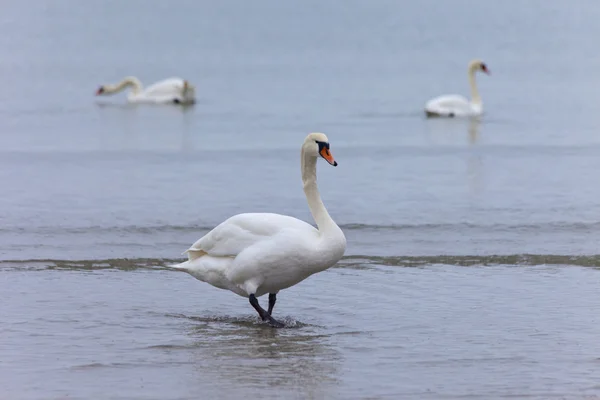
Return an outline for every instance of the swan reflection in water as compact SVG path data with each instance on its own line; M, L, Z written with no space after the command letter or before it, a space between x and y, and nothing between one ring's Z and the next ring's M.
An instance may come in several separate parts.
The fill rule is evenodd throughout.
M139 110L137 109L152 107L151 109L154 111L159 110L162 112L173 114L185 114L193 110L196 103L192 104L184 104L177 106L164 105L164 104L151 103L143 104L145 103L128 102L122 103L103 100L98 100L94 103L101 109L111 110L110 109L127 111L128 110Z
M480 117L472 117L474 118L456 119L430 119L426 120L426 139L429 144L435 146L442 146L445 148L466 148L466 174L469 194L472 195L480 194L484 189L483 164L483 157L480 150L481 132L481 121ZM460 157L464 157L461 153Z
M137 150L145 148L150 144L158 150L171 149L177 149L183 153L193 152L196 147L194 137L198 135L201 130L197 125L199 119L194 117L195 104L187 104L175 106L158 104L124 103L97 100L95 103L106 127L98 138L103 150Z
M484 175L483 177L484 169L483 158L477 147L480 136L480 126L481 122L479 118L473 118L469 120L468 133L468 138L470 146L469 153L467 160L467 171L469 186L469 191L471 195L477 195L483 192L484 188Z
M342 361L341 354L329 345L330 335L316 334L321 328L292 321L285 321L288 328L279 330L260 323L255 317L243 318L218 316L210 317L191 318L194 324L187 332L193 343L185 348L193 362L196 370L195 383L200 387L216 393L227 390L228 395L237 398L236 394L244 397L276 393L283 398L288 398L287 394L295 393L294 397L300 394L302 398L331 398L336 387Z
M469 118L448 119L430 118L425 121L425 136L428 143L434 145L464 147L466 138L468 144L472 146L477 144L480 140L481 122L481 117L471 117Z

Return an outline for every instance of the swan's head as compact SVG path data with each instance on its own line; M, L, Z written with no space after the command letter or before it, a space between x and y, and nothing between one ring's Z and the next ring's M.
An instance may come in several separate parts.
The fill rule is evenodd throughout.
M472 60L469 64L469 71L473 71L473 72L477 71L481 71L489 75L491 73L490 72L487 66L483 61L479 59L474 59L476 60Z
M106 90L104 86L99 86L99 87L96 92L96 96L102 95L106 94Z
M333 156L330 150L330 146L329 141L326 135L322 133L310 133L306 138L304 142L303 148L306 153L315 157L316 158L320 156L324 159L331 165L336 166L338 165Z

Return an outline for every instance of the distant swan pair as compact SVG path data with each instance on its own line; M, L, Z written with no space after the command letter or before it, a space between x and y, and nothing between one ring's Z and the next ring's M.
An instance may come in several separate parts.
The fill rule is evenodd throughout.
M427 102L425 106L425 112L428 117L465 117L482 115L483 109L483 104L476 85L475 72L480 71L490 75L489 69L483 61L477 59L470 62L468 66L468 78L471 90L471 100L459 95L445 95L434 98Z
M112 95L120 92L126 88L130 87L131 89L127 96L129 102L136 103L150 103L165 104L169 103L176 104L193 104L195 101L195 87L186 80L179 78L171 78L155 83L144 89L142 83L135 77L126 77L121 82L114 84L103 85L98 88L96 92L96 96L105 95Z
M97 90L96 95L109 95L117 93L128 87L132 87L128 97L128 102L145 103L162 103L191 104L195 102L195 88L186 80L179 78L170 78L156 83L144 89L140 81L134 77L127 77L117 84L100 86ZM425 112L428 117L453 117L476 116L483 113L483 104L478 91L475 74L478 70L490 75L489 69L483 61L477 59L470 62L468 66L468 76L471 92L471 100L459 95L443 95L430 100L425 104Z

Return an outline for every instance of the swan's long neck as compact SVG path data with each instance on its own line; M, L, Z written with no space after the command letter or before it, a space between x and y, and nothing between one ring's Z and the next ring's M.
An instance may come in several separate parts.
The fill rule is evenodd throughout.
M317 158L306 154L303 147L301 155L301 162L302 178L305 195L312 215L320 232L325 232L332 228L337 226L330 216L322 201L317 187L316 168Z
M468 75L469 82L471 91L471 102L475 104L481 105L482 101L478 91L475 75L475 69L473 68L469 68Z
M105 88L105 92L110 93L117 93L130 86L132 93L136 94L140 93L143 89L141 82L137 78L133 77L127 77L119 83L115 85L107 85L103 88Z

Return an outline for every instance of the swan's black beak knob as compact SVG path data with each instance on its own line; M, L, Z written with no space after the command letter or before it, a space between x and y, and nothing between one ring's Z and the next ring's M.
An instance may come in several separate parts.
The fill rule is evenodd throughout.
M337 166L337 163L333 157L330 151L329 146L330 148L329 143L319 142L317 142L319 146L319 153L330 165Z

